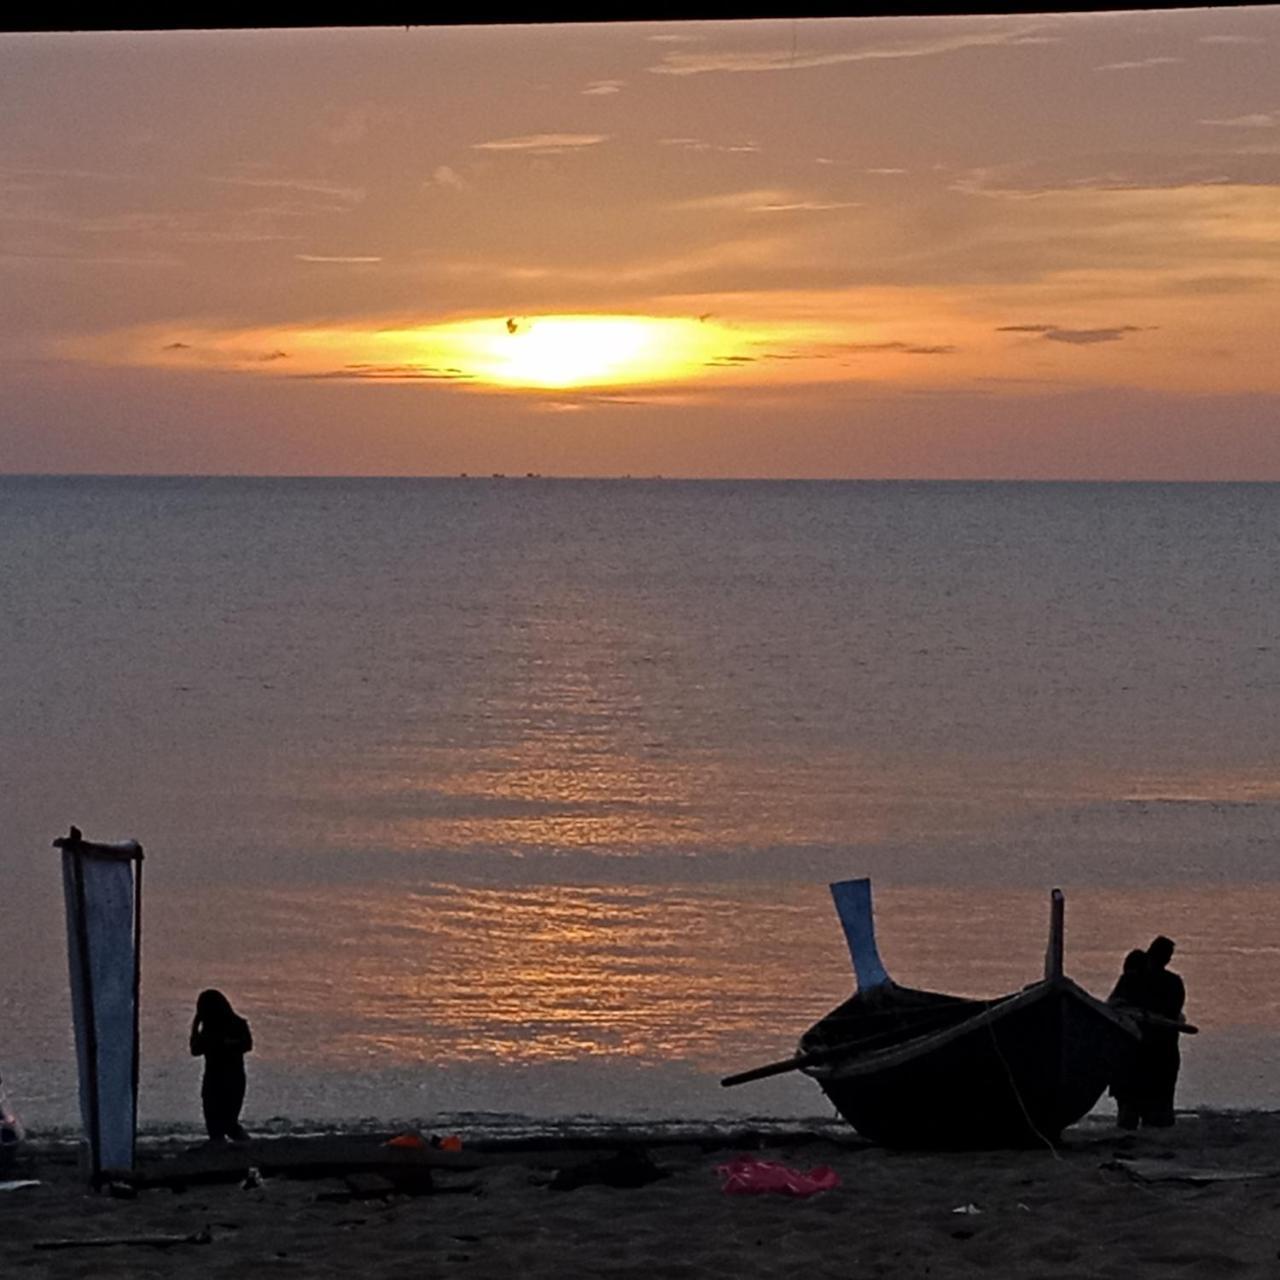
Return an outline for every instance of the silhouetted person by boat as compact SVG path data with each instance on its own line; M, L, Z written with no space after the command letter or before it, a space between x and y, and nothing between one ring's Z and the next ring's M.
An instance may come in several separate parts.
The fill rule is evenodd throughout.
M1175 1027L1148 1024L1143 1029L1143 1049L1145 1084L1145 1100L1142 1113L1143 1125L1165 1127L1174 1125L1174 1097L1180 1066L1179 1034ZM1175 1024L1184 1021L1185 986L1181 977L1167 967L1174 953L1175 943L1161 934L1147 948L1146 999L1143 1006L1150 1013Z
M1108 1091L1117 1102L1117 1125L1124 1129L1133 1130L1139 1127L1143 1104L1144 1055L1141 1046L1136 1045L1127 1061L1116 1071ZM1119 1008L1135 1011L1143 1010L1147 994L1147 982L1149 970L1147 953L1139 948L1126 954L1122 973L1108 998L1108 1003Z
M1124 1129L1135 1129L1140 1124L1150 1127L1167 1127L1174 1124L1174 1095L1180 1066L1179 1025L1184 1023L1185 988L1181 977L1167 968L1174 951L1174 943L1162 934L1144 951L1131 951L1125 959L1123 972L1109 998L1109 1003L1133 1013L1142 1024L1142 1039L1131 1060L1117 1070L1109 1091L1117 1100L1117 1124Z
M244 1055L252 1050L253 1042L248 1022L236 1014L226 996L214 988L200 992L190 1034L190 1051L193 1056L205 1056L205 1066L201 1094L205 1123L210 1141L245 1140L247 1135L239 1120L246 1087Z

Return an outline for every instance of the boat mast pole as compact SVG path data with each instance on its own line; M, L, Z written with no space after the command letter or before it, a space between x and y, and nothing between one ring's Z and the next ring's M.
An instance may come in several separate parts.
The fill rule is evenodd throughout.
M1045 980L1050 981L1060 980L1064 975L1064 927L1065 905L1064 895L1060 889L1054 888L1051 894L1050 929L1045 962Z

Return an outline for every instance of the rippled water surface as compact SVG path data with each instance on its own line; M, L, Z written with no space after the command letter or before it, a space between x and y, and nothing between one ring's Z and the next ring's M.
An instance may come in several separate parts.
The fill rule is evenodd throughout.
M1272 486L623 482L529 480L315 481L0 478L0 746L7 822L0 857L0 1069L29 1116L54 1124L74 1118L59 880L49 841L73 820L96 838L136 835L147 848L143 1112L159 1124L196 1115L196 1066L184 1057L189 1006L201 986L223 986L255 1025L250 1112L341 1119L477 1112L646 1116L822 1112L815 1086L795 1076L724 1092L719 1074L790 1052L800 1032L850 988L850 970L824 884L849 874L874 876L885 961L901 981L984 995L1015 988L1037 975L1052 883L1069 891L1069 971L1095 989L1108 987L1127 948L1171 933L1203 1034L1185 1048L1184 1101L1280 1105L1277 713L1280 709L1280 492Z

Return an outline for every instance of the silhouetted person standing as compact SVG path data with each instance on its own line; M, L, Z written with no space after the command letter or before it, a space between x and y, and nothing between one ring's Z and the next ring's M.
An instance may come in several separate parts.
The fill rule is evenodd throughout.
M252 1050L253 1044L248 1022L236 1014L227 998L219 990L209 989L199 994L190 1036L190 1051L193 1056L205 1056L205 1066L201 1094L205 1122L210 1141L243 1140L248 1136L238 1120L246 1089L244 1055Z
M1146 1057L1143 1045L1134 1045L1127 1059L1116 1068L1109 1090L1117 1103L1117 1126L1127 1130L1135 1130L1139 1126L1144 1103ZM1109 996L1108 1003L1119 1008L1136 1012L1144 1010L1148 995L1149 966L1147 952L1136 948L1126 955L1121 976Z
M1174 1097L1180 1066L1179 1032L1175 1028L1147 1024L1143 1031L1144 1086L1143 1091L1142 1121L1147 1126L1165 1127L1174 1125ZM1146 997L1141 1006L1149 1012L1175 1023L1184 1021L1185 987L1182 978L1167 967L1176 947L1173 941L1161 934L1147 948Z

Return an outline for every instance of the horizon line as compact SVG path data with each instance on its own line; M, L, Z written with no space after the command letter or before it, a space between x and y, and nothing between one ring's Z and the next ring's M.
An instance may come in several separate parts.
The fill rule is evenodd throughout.
M357 473L141 472L78 472L0 471L0 482L10 480L158 480L327 481L529 481L632 483L869 484L912 484L1145 485L1280 485L1280 477L1267 478L1115 477L1062 476L1046 477L1022 476L749 476L717 475L697 476L655 473L571 474L524 472Z

